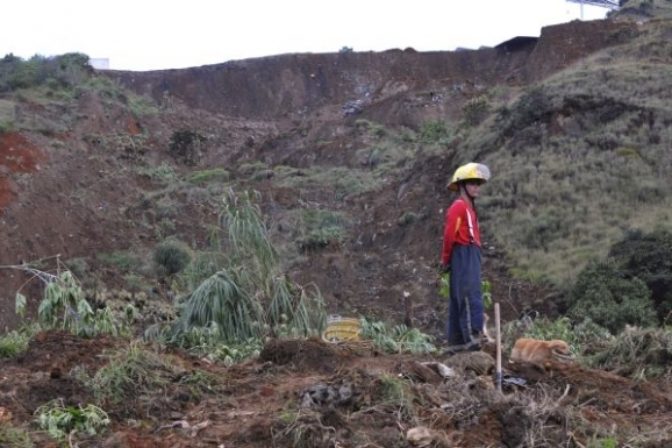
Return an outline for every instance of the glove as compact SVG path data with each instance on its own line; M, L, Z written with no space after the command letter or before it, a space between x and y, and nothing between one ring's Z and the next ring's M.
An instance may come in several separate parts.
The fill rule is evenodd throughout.
M439 266L438 271L439 269L439 274L441 274L450 273L451 269L450 263L446 264L441 263Z

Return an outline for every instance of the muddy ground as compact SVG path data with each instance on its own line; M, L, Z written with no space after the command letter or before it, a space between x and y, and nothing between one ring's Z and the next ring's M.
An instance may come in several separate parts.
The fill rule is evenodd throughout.
M475 447L562 446L583 447L600 440L617 440L620 446L667 447L672 443L672 391L668 383L642 383L602 371L576 366L553 365L544 372L536 367L506 363L504 389L500 394L493 385L494 359L486 352L438 356L388 355L380 353L367 341L336 345L313 339L303 340L270 341L258 358L228 368L177 352L161 353L182 371L158 390L138 389L122 401L105 407L113 422L104 433L94 437L73 433L79 447L268 447L272 446L337 447L407 447L412 446ZM7 424L27 428L38 446L59 446L36 428L32 417L37 407L52 399L62 398L68 406L94 402L93 390L75 373L84 370L91 375L106 365L108 355L129 342L110 338L80 339L64 332L40 333L21 357L0 361L0 402ZM212 381L196 395L179 385L186 372L200 372ZM427 445L413 445L407 438L409 429L423 427ZM430 363L440 362L454 370L450 377L443 377ZM527 384L514 384L510 377Z

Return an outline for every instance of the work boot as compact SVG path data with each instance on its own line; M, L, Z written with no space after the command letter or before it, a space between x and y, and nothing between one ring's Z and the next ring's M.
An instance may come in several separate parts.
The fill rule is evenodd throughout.
M442 351L442 355L447 356L451 356L457 353L462 352L473 351L477 351L481 350L481 343L477 340L473 340L465 344L453 345L449 346Z

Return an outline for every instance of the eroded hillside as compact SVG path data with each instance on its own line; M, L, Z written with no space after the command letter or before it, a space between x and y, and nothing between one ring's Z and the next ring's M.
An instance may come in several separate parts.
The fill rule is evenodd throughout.
M410 307L402 303L403 291L411 292L413 318L423 325L442 325L435 311L434 262L440 238L441 212L450 198L445 195L444 182L457 163L493 151L473 138L491 133L485 126L531 84L547 82L548 76L606 48L621 48L644 31L631 22L577 22L546 28L539 39L513 39L493 49L423 54L410 50L360 54L286 55L191 69L141 73L89 73L62 94L52 85L4 96L3 103L14 129L3 134L3 150L13 152L12 139L24 139L42 161L31 173L6 175L10 200L4 210L3 263L10 264L57 255L83 268L94 289L124 287L124 278L132 278L137 287L156 295L155 277L147 257L157 242L175 236L199 251L208 247L207 230L215 223L218 198L227 186L261 190L264 207L284 248L287 267L302 281L314 281L321 288L332 311L373 313L401 319ZM510 293L515 304L522 295L527 302L543 297L521 280L512 279L499 259L517 244L515 237L501 229L501 217L490 213L487 273L498 295ZM500 186L512 178L503 158L489 154L485 160L499 171L490 198L514 195ZM7 300L25 279L12 271L4 274ZM11 300L4 301L5 316L11 315Z

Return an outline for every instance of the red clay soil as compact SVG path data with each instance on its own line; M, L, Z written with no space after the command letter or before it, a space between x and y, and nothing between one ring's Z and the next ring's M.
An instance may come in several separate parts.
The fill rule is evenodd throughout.
M16 198L17 195L12 186L10 179L11 174L32 172L39 168L38 162L44 157L37 147L32 144L22 135L18 133L11 132L0 134L0 209L2 209Z

